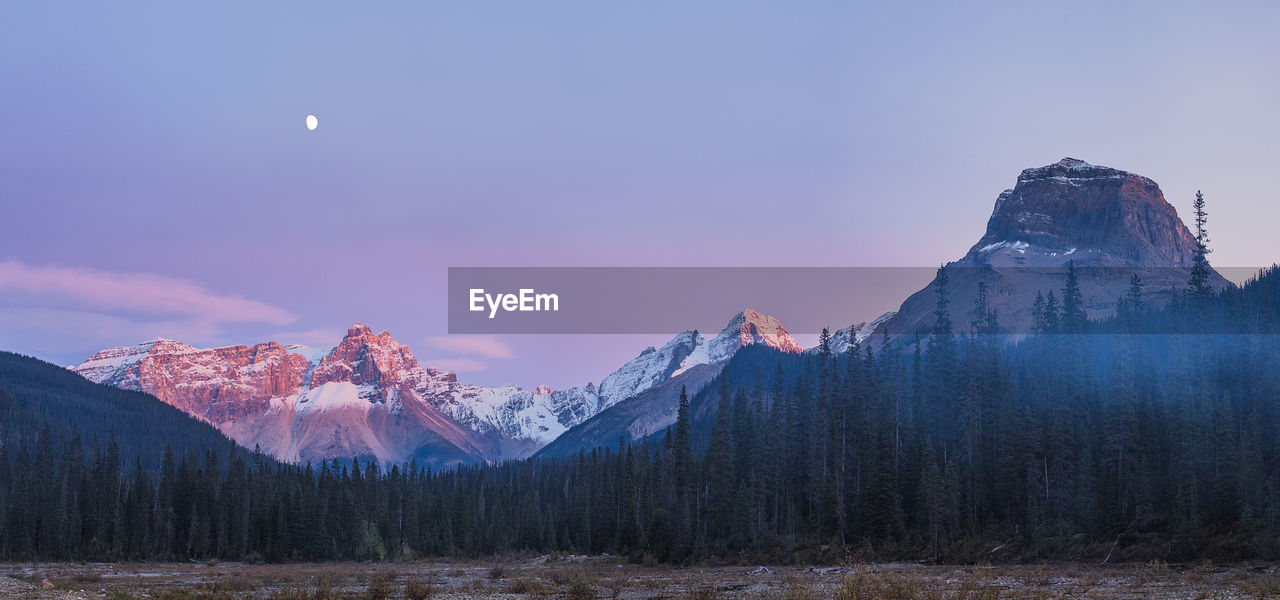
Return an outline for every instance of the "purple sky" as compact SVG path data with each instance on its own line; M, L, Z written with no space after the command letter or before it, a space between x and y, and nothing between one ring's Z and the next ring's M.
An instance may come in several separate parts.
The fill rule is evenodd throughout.
M471 340L445 339L445 268L482 265L929 266L957 258L981 235L997 193L1013 185L1019 170L1070 156L1151 176L1184 216L1197 187L1208 195L1216 265L1264 265L1280 258L1275 182L1280 98L1280 5L1273 3L973 3L861 7L848 3L418 3L342 9L311 4L164 3L137 10L111 3L23 2L6 8L0 36L0 347L64 363L78 362L97 349L162 335L202 346L273 339L331 346L355 320L391 331L426 363L464 368L469 382L564 386L598 379L660 336L513 336ZM320 117L315 133L302 125L309 112Z

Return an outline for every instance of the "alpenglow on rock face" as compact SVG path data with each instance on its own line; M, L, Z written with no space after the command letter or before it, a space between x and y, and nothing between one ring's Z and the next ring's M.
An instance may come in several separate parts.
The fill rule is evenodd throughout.
M386 463L415 459L426 464L445 465L526 457L604 409L656 386L697 364L720 364L745 344L762 343L790 351L797 344L775 319L745 310L718 337L707 339L695 332L683 332L660 350L649 349L604 379L599 388L592 383L564 390L480 386L459 382L454 373L421 366L408 347L398 342L388 332L374 333L367 325L355 324L331 350L267 343L203 349L163 338L100 351L72 370L93 381L147 393L215 426L240 444L291 462L316 462L333 458L370 457Z
M587 389L586 397L513 387L489 388L459 383L454 373L421 366L408 347L396 342L388 332L376 334L367 326L356 323L334 349L327 351L268 342L255 345L202 349L169 340L154 340L133 346L102 350L73 370L96 382L145 392L210 423L247 448L257 446L283 461L302 462L358 456L394 462L417 458L420 462L443 465L499 459L507 453L527 454L586 416L596 401Z
M1024 170L1018 178L1015 187L1000 194L984 235L960 262L998 266L1059 266L1073 260L1077 265L1141 267L1190 267L1195 240L1154 181L1142 176L1065 157L1056 164Z
M1069 264L1078 268L1085 309L1091 318L1113 313L1117 299L1128 289L1130 275L1137 273L1143 280L1149 300L1157 305L1167 301L1173 291L1185 288L1196 240L1155 182L1143 176L1066 157L1055 164L1023 170L1014 187L999 194L985 233L964 257L947 265L951 318L958 331L968 331L978 281L985 281L1003 330L1022 334L1032 329L1031 307L1037 292L1060 294ZM908 335L928 332L933 326L937 279L906 300L896 315L879 328L876 333ZM1214 271L1211 284L1219 287L1230 284Z
M367 326L355 324L337 346L327 352L299 346L284 347L275 342L204 349L168 340L154 340L130 347L106 349L73 369L92 381L145 392L210 423L243 446L258 448L285 461L301 462L362 457L394 462L414 457L433 465L475 462L495 452L493 442L442 413L429 400L428 391L448 388L453 374L420 367L410 351L385 333L375 335Z

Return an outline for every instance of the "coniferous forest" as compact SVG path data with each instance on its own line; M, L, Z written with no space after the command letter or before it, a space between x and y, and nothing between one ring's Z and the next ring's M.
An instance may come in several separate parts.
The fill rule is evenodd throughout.
M814 561L912 559L945 561L1273 559L1280 557L1280 338L1280 271L1273 267L1242 286L1213 293L1200 279L1176 302L1158 309L1145 303L1142 282L1136 277L1117 314L1103 321L1086 320L1074 271L1068 273L1053 303L1036 303L1037 334L1009 343L981 293L970 314L973 334L958 334L948 315L947 271L940 269L935 330L899 346L868 344L835 356L824 343L818 353L791 356L760 347L745 347L708 388L682 399L677 423L662 435L560 459L539 459L433 472L413 464L381 466L359 460L296 467L218 445L202 451L122 449L116 437L98 432L84 440L72 426L6 433L0 452L0 559L168 560L216 558L276 561L386 559L398 556L480 556L501 553L606 553L662 561ZM4 393L5 415L21 414L15 394Z

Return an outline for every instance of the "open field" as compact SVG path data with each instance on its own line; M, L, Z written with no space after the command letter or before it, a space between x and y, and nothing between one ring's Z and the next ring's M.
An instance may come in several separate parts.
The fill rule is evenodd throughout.
M1272 565L1202 565L1171 567L1162 563L1101 567L1067 564L959 567L906 564L857 565L841 567L732 567L682 568L630 565L609 557L538 558L534 559L460 563L418 562L389 565L343 564L249 565L237 563L137 564L0 564L0 598L87 599L229 600L235 598L258 598L266 600L515 599L581 600L593 598L697 600L764 599L802 600L834 598L840 600L1136 599L1141 598L1199 599L1280 598L1280 569Z

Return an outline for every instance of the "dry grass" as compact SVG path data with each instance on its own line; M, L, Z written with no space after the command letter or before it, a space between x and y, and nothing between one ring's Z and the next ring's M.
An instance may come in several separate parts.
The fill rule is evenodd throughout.
M436 587L430 580L422 578L416 578L406 582L404 589L404 595L407 600L425 600L434 596L436 592Z
M241 563L209 563L122 565L90 564L0 565L0 573L37 585L44 580L52 582L58 592L75 592L77 597L116 600L462 600L488 598L503 600L584 600L604 598L622 600L1059 600L1132 600L1154 598L1185 600L1235 600L1280 599L1280 570L1264 565L1171 565L1159 562L1101 567L1077 564L1043 564L1012 566L923 566L911 564L849 564L839 567L773 567L767 570L750 567L676 568L657 565L620 564L617 558L564 556L482 563L398 562L393 572L383 565L351 564L248 565Z

